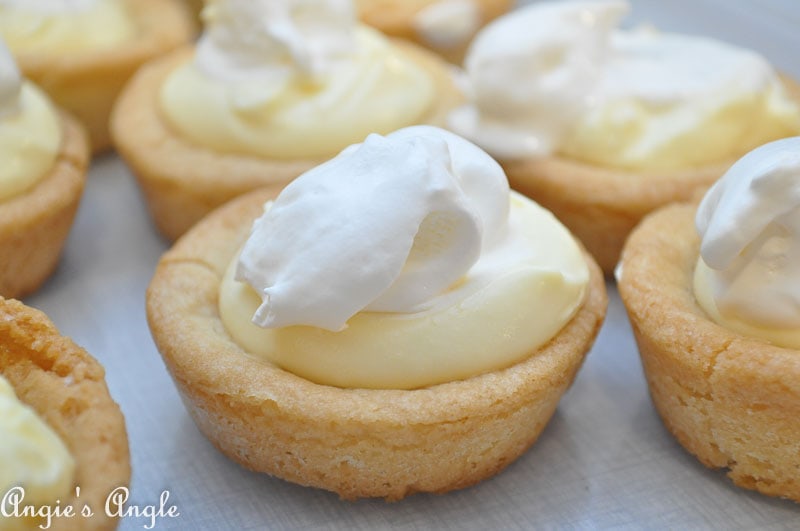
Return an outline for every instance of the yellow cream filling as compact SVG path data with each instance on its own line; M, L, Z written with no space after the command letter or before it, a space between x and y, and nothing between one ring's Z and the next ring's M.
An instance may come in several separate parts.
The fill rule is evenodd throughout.
M0 6L0 33L14 53L24 52L43 53L58 55L111 48L131 39L136 35L136 27L124 0L101 0L88 9L71 12L59 12L51 13L30 9L6 6Z
M71 492L75 470L74 460L69 451L54 431L28 406L18 400L13 389L6 379L0 375L0 496L4 495L13 488L20 487L24 488L24 498L19 507L32 506L55 505L58 500L62 501ZM0 529L32 529L39 525L38 521L32 518L7 518L0 516Z
M57 156L62 138L62 132L58 115L46 95L30 82L25 82L21 89L18 102L19 108L0 118L0 180L0 201L9 199L24 192L32 187L50 171Z
M512 194L509 223L518 253L512 258L499 260L491 266L491 280L477 279L472 270L427 310L412 314L362 312L350 319L347 328L337 333L305 325L271 329L260 328L250 321L262 299L248 286L233 279L237 257L232 261L220 286L219 307L222 321L235 342L250 354L271 362L288 371L317 383L352 388L411 389L467 378L474 375L507 367L524 359L553 338L574 315L583 303L588 279L588 269L582 254L569 232L547 211L518 194Z
M385 133L419 122L434 102L435 88L430 76L380 34L364 26L357 30L357 55L348 65L338 68L322 82L317 83L295 76L279 87L270 87L266 96L263 84L245 84L232 85L208 77L191 62L176 69L165 82L160 93L161 109L171 125L183 136L193 142L217 151L252 155L275 159L320 158L332 156L348 145L362 141L370 132Z
M745 94L707 110L699 106L659 106L633 99L624 99L601 106L588 112L569 134L560 150L563 155L595 165L640 170L679 169L735 159L758 146L773 140L800 134L800 106L789 99L780 83L775 81L764 93Z
M715 301L713 293L713 270L699 257L694 274L693 285L695 297L699 305L714 322L728 329L746 336L765 340L782 347L800 350L800 329L794 328L773 328L755 325L727 312L721 312Z

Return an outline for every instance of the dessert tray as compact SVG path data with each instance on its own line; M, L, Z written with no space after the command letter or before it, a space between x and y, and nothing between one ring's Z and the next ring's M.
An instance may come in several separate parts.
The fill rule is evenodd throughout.
M737 488L719 471L709 471L682 449L663 426L650 401L633 338L613 281L608 283L610 302L606 323L580 374L537 443L522 457L497 476L474 487L444 495L417 494L395 504L380 500L340 501L335 494L299 486L248 471L224 457L198 431L183 406L152 341L145 318L144 295L158 258L169 246L155 233L129 170L113 153L94 160L83 202L58 271L40 292L24 301L46 312L59 329L93 354L106 368L109 388L126 417L132 457L133 480L119 529L257 529L324 529L429 528L443 529L532 528L655 528L800 529L800 505ZM708 35L756 49L786 74L800 80L800 3L795 0L763 0L756 4L742 0L636 0L632 23L651 22L661 29Z

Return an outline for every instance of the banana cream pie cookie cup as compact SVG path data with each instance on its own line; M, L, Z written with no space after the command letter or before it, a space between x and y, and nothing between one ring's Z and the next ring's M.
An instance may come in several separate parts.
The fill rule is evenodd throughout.
M84 350L60 334L44 314L17 301L0 298L0 441L0 493L19 487L25 492L19 510L25 506L74 507L75 517L53 517L49 529L91 531L116 529L118 519L107 516L104 509L107 496L116 488L128 485L130 478L129 452L124 420L119 408L109 395L101 365ZM36 529L47 524L45 519L28 518L25 522L15 522L5 516L2 523L13 529ZM94 514L90 518L80 513L87 504Z
M56 267L82 195L89 158L89 149L83 128L68 115L56 108L42 91L30 82L22 79L7 48L0 39L0 159L4 161L0 169L0 297L21 297L39 288Z
M125 83L143 63L192 40L195 29L191 16L181 0L3 0L0 4L0 34L7 42L25 75L44 89L57 104L76 116L88 130L92 148L95 153L108 149L111 144L108 122L113 103Z
M183 49L143 67L124 92L111 119L115 144L139 182L158 230L169 239L177 238L204 215L235 196L260 187L271 187L276 193L291 180L372 132L385 133L416 123L443 124L448 113L464 101L445 62L428 51L408 43L391 41L371 28L358 25L351 2L282 0L260 4L249 0L215 0L205 9L206 29L196 47Z
M669 206L647 217L632 234L624 250L617 281L638 345L653 401L669 431L707 467L727 469L735 485L800 502L797 471L800 465L800 298L797 261L800 250L800 200L796 191L800 172L800 136L764 145L738 161L710 190L698 208L688 204Z
M330 490L344 498L379 497L395 501L415 492L445 492L471 485L498 473L534 443L576 374L602 323L607 302L602 274L590 257L554 217L531 201L509 191L500 167L476 146L440 129L418 125L383 137L376 134L295 180L276 199L273 190L259 190L235 200L201 221L161 258L147 296L148 319L153 337L195 423L220 451L244 466L300 484Z
M627 30L616 29L628 6L624 1L538 3L503 16L478 33L464 63L474 99L449 117L449 128L481 145L502 163L512 187L548 208L583 242L607 274L613 271L628 233L648 213L668 203L688 200L706 190L736 159L765 142L800 133L800 85L775 73L767 61L753 52L707 38L658 32L650 28Z

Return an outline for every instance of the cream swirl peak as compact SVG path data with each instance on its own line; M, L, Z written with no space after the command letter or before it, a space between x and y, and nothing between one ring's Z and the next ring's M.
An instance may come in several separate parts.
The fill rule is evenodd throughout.
M509 208L509 187L500 166L478 147L446 131L428 126L415 126L385 136L371 134L362 144L352 145L335 158L292 181L256 222L240 256L235 279L249 283L261 296L263 302L252 321L261 326L274 327L303 324L335 331L343 329L348 319L361 310L404 313L424 310L431 299L456 283L491 246L501 240L506 230Z
M727 324L741 323L750 330L759 329L783 330L795 337L791 341L764 330L758 334L784 345L794 343L794 348L799 348L800 308L800 219L800 137L792 137L767 144L745 155L710 189L697 210L696 224L701 238L701 257L695 277L695 291L702 306L713 315L718 313Z
M351 0L212 0L202 12L206 28L197 45L196 62L199 68L207 74L219 80L232 82L258 80L280 81L298 75L312 79L330 72L338 60L351 56L355 46L354 33L356 26L355 12Z
M21 75L14 59L4 41L0 38L0 119L17 112L19 108L19 100L22 83Z

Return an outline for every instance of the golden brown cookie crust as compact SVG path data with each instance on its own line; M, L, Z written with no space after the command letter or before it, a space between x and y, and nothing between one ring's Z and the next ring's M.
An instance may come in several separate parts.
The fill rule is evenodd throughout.
M181 0L126 0L140 34L117 47L76 54L52 56L29 52L16 53L15 57L23 74L43 88L58 105L75 115L87 129L93 152L98 153L111 147L111 139L109 131L109 119L114 101L128 80L142 64L190 41L194 35L196 27L188 10Z
M89 160L89 150L86 136L81 125L65 113L61 113L62 139L54 165L48 174L29 190L0 203L0 296L18 298L26 295L39 288L55 269L78 207L86 179L86 173Z
M555 155L538 159L500 160L513 188L533 199L554 213L584 244L607 275L611 274L618 261L627 236L646 214L666 204L691 200L699 196L733 164L736 159L694 168L648 172L600 167ZM784 77L782 81L793 100L800 102L800 84Z
M355 0L359 17L366 23L389 35L409 40L432 50L454 64L461 64L465 54L474 34L463 42L453 46L441 45L436 45L426 40L415 30L414 19L422 9L437 2L439 0ZM514 0L472 0L478 7L480 11L481 27L513 8L515 4Z
M728 468L728 475L736 485L768 494L800 501L800 394L800 352L775 346L765 341L742 336L714 323L697 304L693 291L693 275L699 252L699 240L694 227L695 206L683 204L666 207L651 215L632 233L623 253L619 291L627 309L640 352L653 401L667 427L683 446L709 468Z
M194 421L218 449L243 466L304 485L330 490L347 499L376 496L395 501L415 492L443 492L471 485L497 473L519 456L536 440L554 411L561 395L573 380L603 321L607 300L601 271L587 255L592 277L585 305L552 341L515 366L466 379L416 390L382 390L346 389L316 384L247 354L229 336L218 315L218 289L226 267L250 231L251 222L263 212L263 203L274 195L270 190L259 190L232 201L199 223L162 257L147 293L148 321L156 343Z
M31 407L59 436L74 458L76 465L75 485L80 487L80 497L76 498L74 490L68 499L62 499L61 507L73 505L78 515L85 504L89 504L94 513L93 517L54 518L52 529L56 531L73 530L89 531L115 529L118 519L106 516L104 508L106 498L115 488L128 485L131 475L127 437L123 416L117 404L111 399L104 378L105 374L101 365L84 350L59 333L55 327L44 314L17 301L0 299L0 373L10 382L19 400Z
M160 111L159 93L164 80L179 65L187 61L194 50L186 47L142 67L122 93L112 115L112 134L118 151L133 171L143 192L156 227L169 240L176 239L207 213L231 199L257 188L271 187L276 193L295 177L321 163L325 159L287 160L272 160L250 155L222 153L195 144L184 138L170 126ZM448 113L464 101L462 94L455 85L448 67L439 59L428 52L408 43L397 42L404 52L431 75L437 89L437 100L419 123L444 126Z

